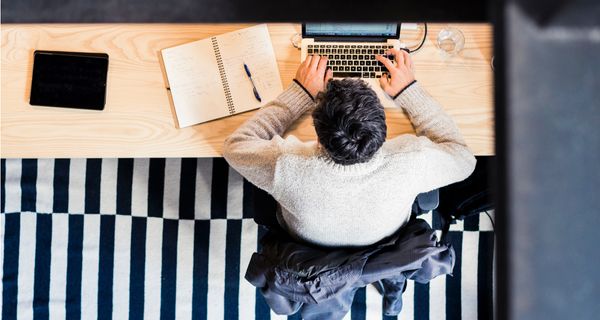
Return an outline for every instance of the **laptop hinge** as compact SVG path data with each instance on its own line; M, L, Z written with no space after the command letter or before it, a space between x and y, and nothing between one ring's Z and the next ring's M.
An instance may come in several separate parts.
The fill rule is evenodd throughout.
M315 42L379 42L379 43L383 42L387 42L388 38L380 37L382 38L376 37L315 37L313 38Z

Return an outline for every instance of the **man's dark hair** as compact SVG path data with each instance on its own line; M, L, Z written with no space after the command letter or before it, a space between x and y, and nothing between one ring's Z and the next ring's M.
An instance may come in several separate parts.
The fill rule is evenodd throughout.
M362 80L355 79L329 80L326 90L317 96L317 106L312 115L319 142L326 150L335 163L346 165L368 162L385 141L387 129L384 110L375 92Z

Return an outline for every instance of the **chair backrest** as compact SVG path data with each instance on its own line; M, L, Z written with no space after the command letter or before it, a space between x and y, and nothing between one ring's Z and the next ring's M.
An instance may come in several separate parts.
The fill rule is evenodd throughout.
M268 193L261 189L253 185L251 189L245 190L245 194L250 195L250 205L252 212L254 221L259 225L265 226L268 228L275 226L279 226L276 217L276 211L277 203L275 199Z
M462 219L473 214L478 214L483 211L494 209L494 202L492 197L491 182L492 177L491 174L492 170L495 166L495 159L492 157L477 157L477 164L473 173L465 180L440 188L440 205L437 210L440 214L452 219Z
M461 220L473 215L478 215L482 212L494 209L495 205L491 188L491 174L492 170L495 166L495 161L494 157L477 157L477 164L473 173L466 179L439 189L440 204L436 211L438 214L442 231L442 241L444 241L449 230L451 224L457 220Z

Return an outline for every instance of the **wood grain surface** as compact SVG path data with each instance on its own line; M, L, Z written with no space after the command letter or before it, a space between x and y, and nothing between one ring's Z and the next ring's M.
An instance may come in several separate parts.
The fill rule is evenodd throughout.
M223 140L254 112L250 112L182 129L176 128L172 109L159 60L159 51L165 48L250 26L245 24L96 24L9 25L1 24L1 157L5 158L150 157L210 157L221 156ZM413 55L418 80L442 105L458 124L470 147L478 155L494 155L493 82L490 62L492 55L492 27L486 24L452 24L465 34L465 48L455 57L445 58L435 46L437 34L444 24L430 24L428 37L422 49ZM47 50L109 53L110 57L106 106L104 112L32 106L28 104L34 50ZM300 51L291 45L290 38L300 31L300 24L268 24L284 87L291 83L300 59ZM388 137L414 132L410 123L401 110L387 110ZM310 118L307 114L287 132L305 141L315 139L315 133ZM410 46L418 44L423 30L402 32L401 39Z

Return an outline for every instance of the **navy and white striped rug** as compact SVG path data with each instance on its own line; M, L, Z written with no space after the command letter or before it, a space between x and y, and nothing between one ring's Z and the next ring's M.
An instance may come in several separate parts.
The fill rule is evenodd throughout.
M257 248L261 231L254 223L250 198L244 196L251 186L221 158L207 159L1 159L0 269L2 297L0 303L2 319L273 319L287 319L271 313L261 296L243 277L250 256ZM399 319L488 319L492 317L493 273L493 232L488 217L483 214L452 226L449 238L457 252L458 258L453 277L439 277L425 285L410 282L404 295L404 308ZM358 291L348 319L391 319L382 316L380 295L370 286ZM425 216L436 227L435 212Z

